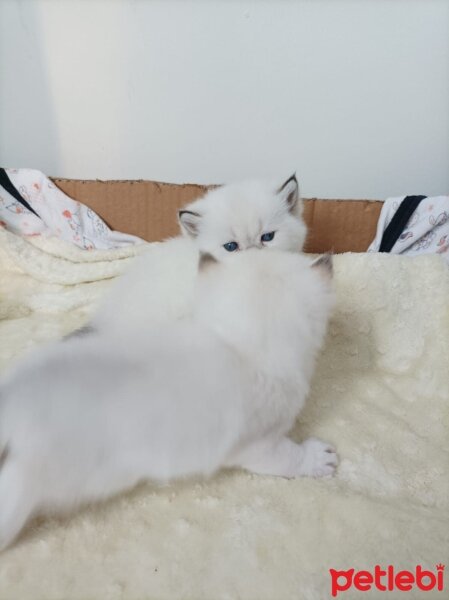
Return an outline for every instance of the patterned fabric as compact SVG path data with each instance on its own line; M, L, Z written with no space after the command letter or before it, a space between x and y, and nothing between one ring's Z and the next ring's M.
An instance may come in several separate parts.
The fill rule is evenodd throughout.
M72 243L81 248L89 250L114 248L143 242L140 238L111 230L101 218L91 209L79 202L72 199L65 194L40 171L29 169L5 169L10 181L19 193L39 216L30 211L0 185L0 225L13 233L27 237L41 235L47 237L54 236Z
M415 255L427 253L443 254L445 259L449 262L449 195L424 198L412 215L403 231L390 251L395 254L402 254ZM368 252L378 252L384 231L396 212L404 197L388 198L383 205L379 220L375 239L368 248Z

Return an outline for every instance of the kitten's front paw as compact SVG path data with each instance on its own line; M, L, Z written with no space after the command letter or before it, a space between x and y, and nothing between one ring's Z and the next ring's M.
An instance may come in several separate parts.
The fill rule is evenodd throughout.
M334 474L338 463L338 458L335 450L331 445L316 438L309 438L301 444L304 454L301 463L301 467L302 475L316 477L330 476Z

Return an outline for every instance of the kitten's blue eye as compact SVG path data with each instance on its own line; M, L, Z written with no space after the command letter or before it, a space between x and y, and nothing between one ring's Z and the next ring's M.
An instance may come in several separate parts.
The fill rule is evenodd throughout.
M239 247L237 242L232 241L225 244L222 246L229 252L233 252L239 249L237 248Z
M267 242L272 241L275 235L275 233L273 230L272 232L264 233L261 237L261 241L263 242Z

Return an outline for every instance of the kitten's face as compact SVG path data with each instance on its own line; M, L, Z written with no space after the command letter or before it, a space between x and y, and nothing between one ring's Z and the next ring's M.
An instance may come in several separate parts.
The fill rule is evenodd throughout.
M234 253L253 248L263 249L272 248L295 251L302 250L306 234L306 228L301 217L302 208L296 178L292 177L281 186L274 186L261 182L248 182L224 186L210 192L204 197L190 204L179 216L183 232L195 238L201 251L209 253L219 260L224 260Z

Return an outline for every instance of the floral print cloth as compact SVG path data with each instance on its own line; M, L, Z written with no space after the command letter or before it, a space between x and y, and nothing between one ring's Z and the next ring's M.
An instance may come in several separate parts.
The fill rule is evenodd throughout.
M9 180L20 195L35 212L35 214L10 194L4 187L0 186L0 225L13 233L23 236L41 236L49 237L54 236L72 243L81 248L89 250L114 248L144 242L140 238L111 230L106 224L93 210L79 202L72 199L63 192L48 178L41 171L30 169L5 169Z
M410 218L406 226L391 250L391 253L415 255L429 253L443 254L445 259L449 262L449 196L426 197L422 200ZM384 232L396 212L404 197L394 197L386 200L382 208L377 227L376 237L368 248L368 252L378 252Z

